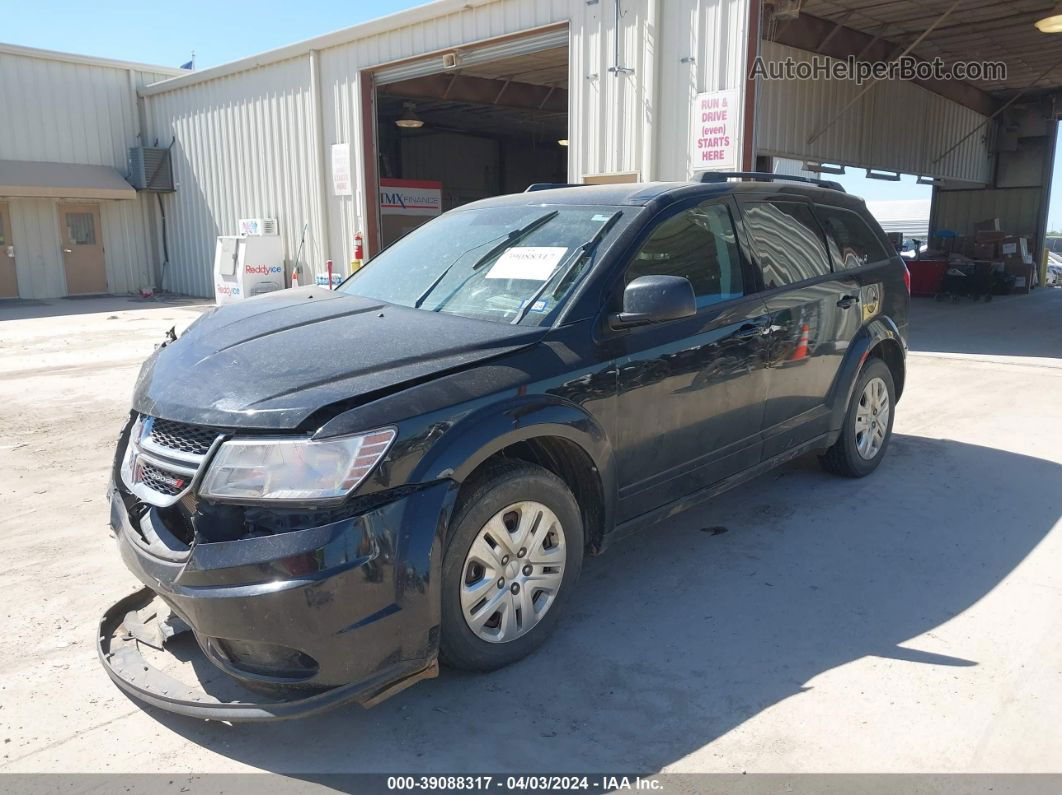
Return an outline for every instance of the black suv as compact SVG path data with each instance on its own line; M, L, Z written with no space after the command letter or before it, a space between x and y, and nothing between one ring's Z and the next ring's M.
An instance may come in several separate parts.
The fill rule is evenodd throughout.
M146 701L180 713L229 720L265 720L308 714L348 700L368 705L436 671L438 660L458 668L488 670L513 662L538 647L567 609L583 558L630 530L669 516L799 455L815 451L828 471L859 478L875 470L888 448L895 406L904 386L909 288L907 270L862 202L834 186L744 174L745 181L561 187L480 201L446 213L392 245L334 291L313 287L280 291L209 312L146 361L137 385L130 419L118 444L110 496L112 522L125 563L147 587L106 612L100 630L100 656L115 682ZM188 627L206 657L238 682L271 697L249 702L200 692L146 663L141 648ZM173 614L156 625L147 619L159 615L156 594Z

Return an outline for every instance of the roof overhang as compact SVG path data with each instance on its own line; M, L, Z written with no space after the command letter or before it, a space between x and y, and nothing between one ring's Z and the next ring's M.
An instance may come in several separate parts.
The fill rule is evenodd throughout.
M0 160L0 197L85 199L136 199L136 191L122 176L118 170L110 166L31 161Z

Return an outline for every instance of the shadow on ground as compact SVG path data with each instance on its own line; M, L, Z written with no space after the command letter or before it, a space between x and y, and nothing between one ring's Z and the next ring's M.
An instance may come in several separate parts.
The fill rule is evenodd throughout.
M444 669L440 679L420 684L369 711L351 707L295 723L233 726L198 722L152 711L156 719L203 747L256 767L286 773L417 771L425 772L603 770L655 771L688 755L783 699L801 696L814 676L867 655L901 660L903 665L973 666L979 661L929 653L908 642L966 610L998 585L1049 532L1062 512L1062 492L1047 487L1062 482L1062 466L1048 461L962 443L901 435L894 437L889 456L873 477L848 481L822 474L813 458L799 460L664 525L648 528L586 565L572 609L546 647L520 663L493 674L470 675Z
M1062 288L1039 288L1028 295L997 296L988 304L964 299L957 303L935 302L932 298L916 297L911 301L909 344L911 351L973 355L1062 358Z

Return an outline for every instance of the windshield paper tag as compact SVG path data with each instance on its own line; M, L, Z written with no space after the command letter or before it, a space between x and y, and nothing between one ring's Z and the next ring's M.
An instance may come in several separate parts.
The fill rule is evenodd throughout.
M567 247L518 247L505 250L485 276L489 279L515 279L544 282L550 277L556 267L567 252Z

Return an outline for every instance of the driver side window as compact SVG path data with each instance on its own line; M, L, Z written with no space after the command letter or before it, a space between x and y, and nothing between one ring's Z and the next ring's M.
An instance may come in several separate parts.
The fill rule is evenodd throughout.
M741 260L736 240L735 228L728 207L720 203L705 203L673 215L658 224L636 254L626 273L625 284L644 275L668 275L686 277L693 286L698 309L717 303L739 297L744 294Z

